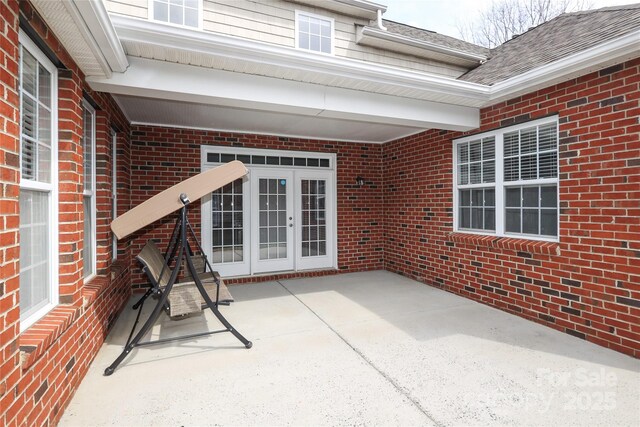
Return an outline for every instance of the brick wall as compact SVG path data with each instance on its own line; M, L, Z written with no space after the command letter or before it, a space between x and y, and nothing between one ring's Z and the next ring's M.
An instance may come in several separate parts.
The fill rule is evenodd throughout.
M119 129L118 153L119 168L118 172L119 186L125 190L119 200L119 213L129 210L129 125L111 97L90 90L80 70L28 1L0 0L0 131L2 143L0 153L0 272L0 425L43 425L56 423L87 370L116 316L130 294L129 253L127 245L120 245L119 263L111 264L111 234L108 230L111 208L111 141L109 129L114 126ZM58 76L59 228L60 304L25 332L20 333L19 314L19 205L19 177L18 40L19 14L28 22L64 65ZM83 177L83 155L81 142L83 94L87 94L99 108L97 114L97 185L96 194L99 212L97 219L98 243L98 277L85 284L82 276L83 212L82 207Z
M131 188L132 205L137 205L162 190L200 172L200 145L230 146L333 153L337 153L338 255L338 264L341 271L359 271L383 268L382 216L381 145L320 141L272 136L240 134L144 126L132 126L131 169L132 173ZM166 246L176 217L171 217L150 226L131 237L132 253L137 253L149 238L159 239ZM139 272L139 267L134 260L133 269L134 285L145 286L146 280ZM200 236L200 209L192 209L190 219ZM357 175L364 177L366 182L364 186L358 188L355 184ZM288 274L287 278L305 275L328 274L332 272ZM275 276L261 276L241 281L271 280Z
M19 238L18 234L19 222L19 139L19 98L17 90L18 66L18 3L0 2L0 409L0 424L4 424L2 414L5 410L7 404L12 402L12 389L20 378L18 345L17 340L19 332L19 310L17 305L19 288Z
M481 130L488 130L552 114L558 114L560 125L560 244L536 243L518 239L488 239L453 233L452 176L452 139L461 135L449 132L431 131L383 145L385 200L385 268L619 351L640 358L640 87L640 59L632 61L486 108L481 111Z

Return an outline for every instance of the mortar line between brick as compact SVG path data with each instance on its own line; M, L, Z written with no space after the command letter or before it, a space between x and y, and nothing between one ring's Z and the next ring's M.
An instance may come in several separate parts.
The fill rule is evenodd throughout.
M353 345L341 334L335 329L316 312L283 284L279 279L275 281L324 324L342 341L366 363L380 375L389 383L401 394L405 397L422 413L437 426L441 427L444 425L437 421L431 413L425 408L399 384L385 372L379 368L367 357L358 349Z

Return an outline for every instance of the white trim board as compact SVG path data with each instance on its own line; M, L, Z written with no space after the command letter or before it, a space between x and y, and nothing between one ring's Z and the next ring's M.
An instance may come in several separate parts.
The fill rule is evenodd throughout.
M131 58L130 67L126 73L115 75L110 79L98 78L88 79L93 89L116 94L237 108L358 121L426 129L433 128L462 131L474 129L479 126L479 110L474 108L361 91L231 72L140 58ZM183 77L176 84L176 76Z

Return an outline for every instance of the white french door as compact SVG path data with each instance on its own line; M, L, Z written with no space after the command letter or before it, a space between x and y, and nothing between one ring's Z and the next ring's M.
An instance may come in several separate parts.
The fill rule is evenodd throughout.
M296 213L295 217L296 231L296 265L298 270L317 269L331 267L334 263L334 252L335 240L334 223L335 201L333 195L333 173L325 171L302 171L296 171Z
M293 172L284 170L274 170L252 169L250 173L252 184L252 207L251 211L252 221L251 234L254 238L251 248L252 266L253 273L294 270L294 255L293 240L294 236L293 221Z
M252 150L241 148L203 147L203 170L237 159L244 162L250 171L248 175L214 192L202 200L202 239L203 247L214 269L224 276L229 277L276 272L331 268L337 268L336 245L335 156L330 154L309 153L269 150Z

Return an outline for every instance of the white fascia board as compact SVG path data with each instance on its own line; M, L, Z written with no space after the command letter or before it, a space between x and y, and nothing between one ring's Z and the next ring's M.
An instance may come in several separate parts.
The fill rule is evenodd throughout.
M110 68L114 72L123 72L128 68L128 63L126 55L114 28L103 1L70 0L70 2L86 24L86 27L103 55Z
M566 57L495 84L492 88L487 106L544 88L621 62L638 57L640 53L640 29L624 36L603 43L591 48Z
M438 93L469 99L470 105L485 107L540 89L637 56L640 49L640 30L559 60L490 86L427 74L388 66L332 56L320 55L290 48L225 35L174 27L139 19L113 15L112 20L119 38L128 41L231 59L341 77L358 82L370 82L408 89Z
M138 58L130 58L130 67L125 73L115 74L110 78L92 77L86 79L94 90L117 94L174 100L178 101L293 114L372 122L414 127L459 130L469 130L479 127L479 112L477 108L459 106L325 86L293 81Z
M113 15L112 20L120 39L128 41L180 50L188 52L197 52L213 56L281 67L285 68L343 77L355 81L365 81L405 88L451 95L468 98L475 104L488 99L490 87L483 85L389 66L333 56L319 55L311 52L225 35L170 26L134 18Z
M348 90L332 87L325 87L325 107L318 116L339 119L344 119L427 128L434 128L461 131L466 131L479 128L479 109L474 107L456 106L449 104L438 103L359 91Z
M375 43L375 40L382 40L410 47L433 52L462 60L466 62L466 64L471 66L476 65L480 62L486 60L486 56L466 52L429 42L382 30L374 27L365 26L358 29L357 44L367 40L371 43Z

